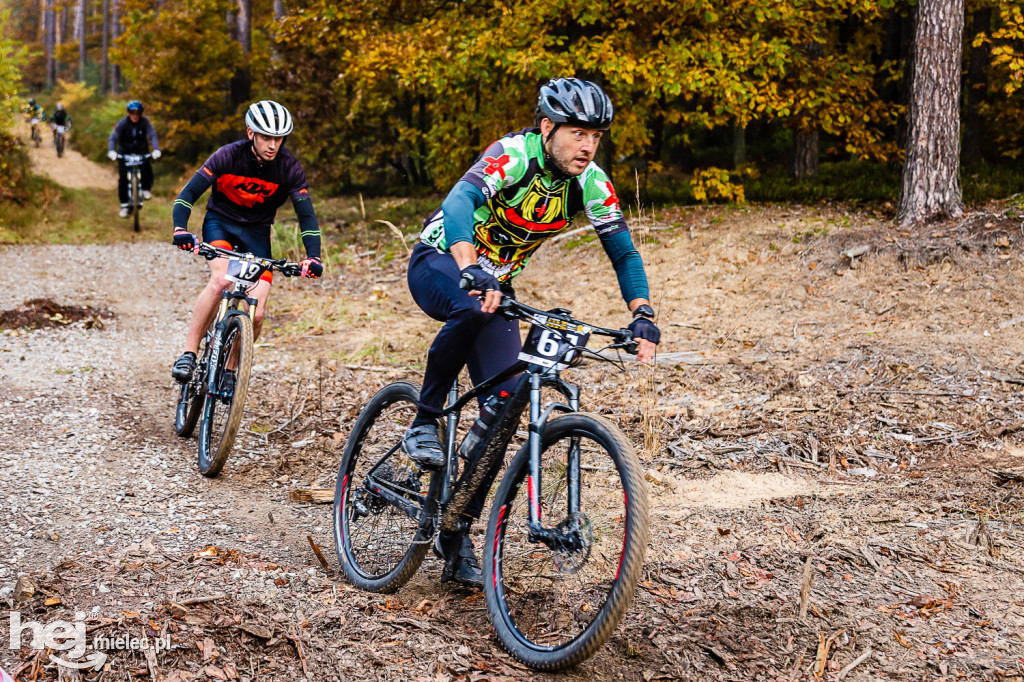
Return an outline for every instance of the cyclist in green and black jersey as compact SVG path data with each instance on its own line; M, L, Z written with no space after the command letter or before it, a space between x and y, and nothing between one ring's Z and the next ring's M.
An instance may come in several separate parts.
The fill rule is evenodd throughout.
M428 218L409 265L408 282L416 303L429 315L444 324L430 348L417 415L402 444L411 459L426 468L439 468L445 462L436 424L449 389L464 365L475 384L514 364L522 347L517 324L494 314L503 295L514 296L512 282L542 242L569 229L574 218L583 212L593 225L614 268L622 295L633 318L629 326L640 345L639 360L650 361L660 337L649 300L648 285L641 257L634 247L610 178L592 161L601 138L613 121L612 103L599 86L586 80L558 78L541 87L534 127L510 133L493 143L456 184L438 210ZM470 584L482 584L480 568L467 533L472 520L480 516L489 483L467 507L461 533L440 537L436 549L444 557L456 551L460 558L454 578ZM514 378L491 393L512 390ZM459 287L463 279L473 290L469 292Z

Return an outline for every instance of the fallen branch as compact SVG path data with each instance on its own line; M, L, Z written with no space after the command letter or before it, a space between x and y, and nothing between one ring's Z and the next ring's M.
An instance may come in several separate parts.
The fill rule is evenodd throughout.
M853 661L841 670L838 675L838 679L841 680L853 670L857 666L869 658L873 653L873 649L869 647L859 656Z
M217 593L208 596L185 599L179 602L182 606L189 606L206 603L217 601L227 597L226 593Z
M799 620L805 620L809 604L809 599L813 581L813 576L812 557L808 556L805 562L802 584L800 595Z
M288 495L290 500L295 503L318 504L322 504L333 503L335 492L334 488L298 488L290 490Z

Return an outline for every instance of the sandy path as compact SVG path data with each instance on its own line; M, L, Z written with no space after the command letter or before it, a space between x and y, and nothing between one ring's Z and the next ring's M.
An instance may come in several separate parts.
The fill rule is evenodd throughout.
M52 134L47 127L42 129L43 141L38 148L32 143L28 124L23 122L18 125L17 132L25 141L34 171L66 187L76 189L109 189L116 188L117 182L116 166L112 163L101 165L90 160L74 149L74 128L68 138L69 144L65 149L64 156L60 159L52 142Z

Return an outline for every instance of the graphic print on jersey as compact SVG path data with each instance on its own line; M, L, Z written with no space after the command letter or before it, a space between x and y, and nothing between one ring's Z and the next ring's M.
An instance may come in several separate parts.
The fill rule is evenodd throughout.
M560 182L555 188L546 188L540 176L536 175L516 206L511 205L500 191L492 200L492 212L489 221L476 226L475 235L479 243L477 249L481 256L486 256L491 262L483 266L501 279L508 279L521 269L532 253L542 242L566 228L570 222L566 215L565 197L566 185Z
M216 183L217 189L227 197L232 202L245 207L252 207L257 204L261 204L279 188L278 184L256 178L247 177L229 174L225 174L217 178Z

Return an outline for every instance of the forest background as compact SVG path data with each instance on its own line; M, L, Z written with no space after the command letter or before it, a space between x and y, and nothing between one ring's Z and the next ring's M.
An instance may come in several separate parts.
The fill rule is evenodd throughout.
M182 174L216 147L241 135L241 116L251 99L274 98L289 106L299 126L289 142L321 194L360 192L406 196L446 190L489 141L531 124L538 85L555 76L574 75L600 82L616 105L615 124L597 160L611 172L621 195L655 203L840 200L883 204L897 201L913 87L915 3L898 0L682 0L394 2L293 0L0 0L0 199L31 201L24 159L11 130L28 94L37 93L48 107L63 98L77 123L76 148L97 160L103 156L108 132L130 98L142 99L170 157L162 172ZM1024 189L1018 160L1024 151L1024 3L993 0L925 0L922 5L944 5L964 18L959 60L960 183L968 203L1007 197Z

